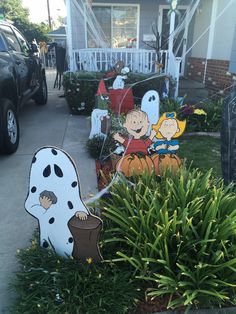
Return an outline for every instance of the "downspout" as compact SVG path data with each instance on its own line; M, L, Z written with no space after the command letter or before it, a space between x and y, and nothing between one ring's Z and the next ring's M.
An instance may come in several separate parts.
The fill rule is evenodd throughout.
M67 27L66 31L67 35L67 50L69 60L68 65L69 63L69 70L73 72L73 71L77 70L75 68L75 62L73 54L73 43L72 30L72 26L71 9L71 0L66 0L67 19Z
M212 0L212 8L209 33L208 43L207 48L207 53L205 63L203 80L203 84L205 85L207 70L207 66L208 60L212 58L213 42L214 41L215 25L216 20L218 5L218 0Z

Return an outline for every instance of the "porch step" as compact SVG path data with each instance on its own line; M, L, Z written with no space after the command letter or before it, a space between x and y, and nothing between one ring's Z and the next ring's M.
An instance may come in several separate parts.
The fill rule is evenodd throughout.
M179 97L183 97L186 95L184 103L192 104L196 104L207 99L208 97L208 90L204 87L203 83L199 82L186 78L180 78L179 85Z

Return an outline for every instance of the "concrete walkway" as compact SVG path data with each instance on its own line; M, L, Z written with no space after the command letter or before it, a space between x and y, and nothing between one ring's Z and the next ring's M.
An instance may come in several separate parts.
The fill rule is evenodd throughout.
M45 106L36 106L32 100L23 107L20 113L20 144L16 153L9 156L0 156L0 247L0 313L9 313L7 308L12 302L15 296L8 290L9 283L14 277L14 272L18 269L17 261L15 256L17 249L25 247L29 245L32 234L37 224L35 219L28 214L24 208L24 202L27 194L28 186L28 177L33 154L42 146L52 145L63 149L71 155L77 165L80 177L81 189L82 194L86 199L89 193L96 193L97 190L94 159L90 158L86 151L85 144L88 138L90 127L89 119L84 116L74 116L70 115L65 99L57 97L63 94L63 91L53 90L52 85L55 76L55 72L49 72L48 77L49 95L48 104Z

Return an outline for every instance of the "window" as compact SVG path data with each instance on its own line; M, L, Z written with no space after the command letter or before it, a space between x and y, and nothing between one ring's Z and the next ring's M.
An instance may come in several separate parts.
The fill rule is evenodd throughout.
M3 31L3 33L5 36L9 49L14 51L21 52L21 48L19 43L15 35L10 27L6 25L2 25L0 26Z
M20 32L18 30L14 29L14 31L19 42L21 47L21 51L25 54L28 54L30 50L29 44L27 42Z
M94 5L92 8L95 15L109 43L111 48L137 48L138 28L138 5L128 5L130 6L122 5L108 5L104 6L98 5ZM88 34L88 48L97 47L95 43L92 38L91 34Z

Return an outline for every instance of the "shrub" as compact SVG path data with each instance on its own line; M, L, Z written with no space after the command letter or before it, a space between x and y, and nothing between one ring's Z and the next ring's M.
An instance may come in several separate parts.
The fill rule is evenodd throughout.
M224 187L222 180L216 180L211 177L211 170L204 174L196 170L182 168L175 177L168 172L160 182L154 177L143 176L134 179L130 186L124 178L113 186L111 199L104 201L104 216L114 224L106 232L107 244L116 242L120 244L120 249L117 253L117 257L114 261L125 261L131 265L137 278L147 281L149 285L148 296L155 297L167 295L169 299L168 308L175 308L181 305L200 307L224 306L235 303L236 257L236 195L232 191L232 186Z
M99 82L102 77L102 73L98 72L66 72L63 76L63 85L67 102L69 107L72 114L85 114L89 115L93 109L95 104L95 94L96 94Z
M126 313L135 304L136 300L139 296L139 291L132 281L129 271L125 269L120 269L115 265L111 263L89 264L81 264L72 259L67 259L57 256L51 251L37 246L34 240L32 246L26 250L21 250L18 256L21 265L21 269L17 273L16 280L11 288L17 292L18 297L13 307L11 312L15 314L48 313L48 314L71 313L95 314L110 313Z
M95 136L91 139L88 140L86 146L88 151L91 156L92 157L96 159L100 159L100 158L108 156L115 150L116 145L111 135L109 135L105 138L102 136L99 135Z
M80 72L66 72L63 76L63 85L67 102L69 107L72 114L90 114L93 109L95 105L95 95L97 91L99 82L104 75L104 73L100 72L88 72L82 71ZM127 86L134 84L132 89L136 104L141 104L141 100L144 95L148 90L153 89L158 91L160 95L162 94L164 79L166 78L163 76L158 77L149 74L149 75L144 74L130 73L127 81L126 82ZM105 81L107 88L112 87L113 79L110 79Z

